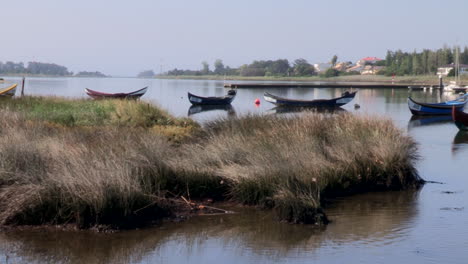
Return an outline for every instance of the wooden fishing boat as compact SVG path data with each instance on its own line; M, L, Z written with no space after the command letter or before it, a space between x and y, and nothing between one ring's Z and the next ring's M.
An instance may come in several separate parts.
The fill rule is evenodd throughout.
M91 97L95 99L109 99L113 98L124 99L135 99L139 98L145 94L149 87L145 87L139 90L127 93L107 93L96 91L86 88L85 89L86 94Z
M455 123L456 126L461 130L463 130L468 131L468 114L463 112L464 111L457 111L455 107L452 107L452 118Z
M285 106L308 107L316 107L318 108L323 107L327 108L332 107L339 107L344 105L352 101L358 91L350 92L346 91L340 97L329 99L304 100L294 99L290 99L277 96L271 94L266 92L264 94L264 99L268 102L272 103L278 106Z
M0 90L0 96L7 96L11 97L15 95L16 90L17 86L17 84L14 84L10 86Z
M450 115L452 111L452 106L458 111L463 111L464 107L467 102L468 95L464 95L452 101L448 101L441 103L424 103L416 101L410 97L408 97L408 106L410 110L413 115Z
M231 104L235 97L237 92L236 90L229 90L227 94L227 95L219 97L203 97L192 94L188 91L188 98L190 102L194 105L224 105Z

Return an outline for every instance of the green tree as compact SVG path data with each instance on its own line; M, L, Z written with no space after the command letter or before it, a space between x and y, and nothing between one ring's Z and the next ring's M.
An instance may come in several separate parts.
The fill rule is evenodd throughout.
M339 71L335 69L331 68L330 68L328 69L327 69L323 75L323 76L327 78L331 77L335 77L339 75Z
M208 75L210 73L209 64L205 61L202 62L202 67L201 74L206 75Z
M422 66L422 55L416 53L416 51L414 51L412 55L413 59L412 60L412 74L414 74L419 75L424 73L424 70Z
M434 74L437 70L438 64L437 60L437 56L436 52L432 51L429 51L427 61L427 73Z
M286 59L279 59L275 61L268 61L268 64L266 68L266 71L272 75L279 75L286 76L290 68L289 61Z
M296 76L309 76L314 75L315 71L314 66L308 63L307 60L300 58L302 59L297 59L294 61L293 68L293 74Z
M334 67L336 64L338 59L337 55L334 55L331 60L331 63Z
M468 64L468 47L465 46L463 52L460 53L460 63L463 64Z
M214 63L214 73L220 75L225 73L225 68L223 63L221 59L217 59Z

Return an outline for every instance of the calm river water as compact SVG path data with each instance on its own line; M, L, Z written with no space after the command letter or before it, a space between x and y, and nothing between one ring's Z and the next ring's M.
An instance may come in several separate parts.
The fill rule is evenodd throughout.
M325 210L333 222L323 229L309 226L284 224L276 221L270 213L252 209L234 208L238 214L219 216L209 216L197 217L181 223L171 223L148 229L120 232L112 234L99 234L87 231L17 231L0 233L0 263L393 263L468 263L468 133L462 133L446 118L413 119L407 105L408 90L403 89L361 89L352 103L343 107L347 111L357 114L379 115L391 118L400 127L414 137L419 144L421 160L416 164L423 179L444 184L429 183L419 191L372 193L339 199ZM261 113L274 114L278 111L263 99L263 89L241 89L230 109L192 109L187 99L187 91L204 96L226 94L222 81L167 80L111 78L53 78L30 78L26 81L25 94L62 96L67 97L85 97L84 88L113 92L126 92L149 86L149 91L141 99L157 104L177 116L189 116L197 121L204 122L219 117L226 117L248 113ZM289 88L285 89L267 89L272 93L283 96L306 99L334 97L342 93L344 89L309 89ZM434 102L441 99L437 92L412 92L414 98ZM253 102L257 98L261 99L261 105L256 107ZM20 79L7 78L8 81L20 82ZM353 109L356 103L360 105L358 110ZM454 95L446 95L447 100Z

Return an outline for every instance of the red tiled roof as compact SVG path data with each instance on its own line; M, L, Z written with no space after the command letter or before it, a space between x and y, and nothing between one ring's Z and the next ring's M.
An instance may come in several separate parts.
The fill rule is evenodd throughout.
M366 57L360 60L369 61L378 61L382 60L376 57Z

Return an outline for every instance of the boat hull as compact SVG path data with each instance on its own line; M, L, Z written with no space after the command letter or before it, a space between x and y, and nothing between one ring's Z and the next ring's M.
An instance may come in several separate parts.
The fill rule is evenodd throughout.
M15 95L17 87L17 84L14 84L10 86L1 90L0 91L0 96L5 97L11 97Z
M232 91L229 91L228 95L220 97L204 97L192 94L188 91L188 98L191 104L194 105L227 105L231 104L234 99L236 95L236 91L234 90L230 90Z
M269 102L278 106L306 107L327 108L339 107L344 105L352 101L358 91L354 92L345 92L341 97L330 99L305 100L297 100L280 97L269 93L264 93L264 99Z
M456 109L454 108L452 108L452 118L456 126L461 130L468 131L468 114L463 112L464 111L456 111Z
M148 89L148 87L145 87L139 90L127 93L107 93L96 91L86 88L85 91L87 95L95 99L137 99L144 95Z
M453 106L457 111L462 111L467 101L465 95L456 100L444 102L445 103L432 104L422 103L416 101L410 97L408 97L408 106L410 110L413 115L451 115Z

